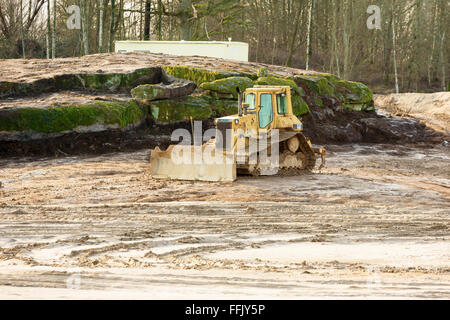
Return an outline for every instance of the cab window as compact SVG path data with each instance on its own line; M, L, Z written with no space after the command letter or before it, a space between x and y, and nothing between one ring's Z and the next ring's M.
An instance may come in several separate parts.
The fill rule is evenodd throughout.
M258 118L259 116L259 122L260 128L265 128L271 123L273 119L272 98L272 94L261 94L260 97L260 103L261 109L260 107Z
M248 93L250 94L246 94L245 99L245 103L249 104L248 110L254 110L255 108L255 94L253 93Z
M278 114L286 114L287 112L287 99L286 94L277 94L276 98L277 102L277 108Z

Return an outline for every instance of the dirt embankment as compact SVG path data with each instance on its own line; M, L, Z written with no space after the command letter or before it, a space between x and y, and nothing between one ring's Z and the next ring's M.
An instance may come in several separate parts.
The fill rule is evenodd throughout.
M306 135L314 144L345 143L384 143L407 144L438 144L448 140L448 135L433 129L417 119L409 117L388 117L379 115L375 112L354 111L344 113L330 109L325 112L320 108L312 108L311 113L303 117L303 121ZM99 154L122 151L133 151L152 148L159 146L164 148L171 144L170 136L174 129L181 128L190 129L190 122L180 122L168 124L159 124L149 119L138 127L127 131L118 129L102 132L80 133L71 133L53 138L28 141L5 141L0 143L0 156L5 157L44 156L61 156L85 154ZM203 131L214 126L212 120L206 120L202 122Z
M374 100L375 106L381 110L398 117L409 118L414 118L423 122L432 129L444 134L450 137L450 92L437 92L435 93L409 93L382 95L375 95Z
M303 117L303 121L306 135L314 144L345 143L385 143L408 144L437 144L446 140L446 135L430 128L416 119L380 116L373 112L356 111L344 113L330 109L326 112L320 108L312 108L311 113ZM122 151L134 151L142 149L149 149L158 146L165 148L170 144L177 144L170 140L171 133L178 128L190 129L190 122L180 122L168 124L159 124L149 119L138 127L127 131L118 129L101 132L81 133L71 133L53 138L28 141L5 141L0 143L0 156L5 157L46 156L61 156L85 154L99 154ZM202 122L203 131L214 126L212 120L206 120Z
M171 130L182 127L189 129L189 116L202 121L204 129L212 127L212 118L236 113L237 105L235 94L236 85L250 87L257 84L288 85L292 87L294 112L303 120L306 135L316 144L339 143L440 143L448 138L448 96L444 95L429 99L419 95L414 102L409 95L390 97L375 97L382 114L373 111L372 92L363 84L341 80L333 75L276 66L199 57L182 57L153 54L107 54L49 61L43 60L26 60L0 61L0 90L4 96L0 101L0 157L42 155L56 156L80 154L96 154L119 151L129 151L169 145ZM169 76L175 78L179 77L189 82L190 86L183 97L161 94L160 82ZM135 85L152 83L132 92L139 92L145 99L133 99L129 92Z

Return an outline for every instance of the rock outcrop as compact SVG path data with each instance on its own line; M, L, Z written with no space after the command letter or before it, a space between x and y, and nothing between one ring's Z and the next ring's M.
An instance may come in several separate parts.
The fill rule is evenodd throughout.
M304 116L310 113L312 108L330 109L336 111L373 110L372 93L364 84L342 80L333 75L260 64L199 57L181 57L139 53L94 55L78 58L47 60L16 60L0 61L0 140L19 140L51 138L72 132L93 132L120 129L124 130L135 127L149 119L157 124L167 124L186 121L191 117L197 120L204 120L237 113L237 86L243 91L255 85L291 85L294 113L298 116ZM86 99L79 99L83 94ZM124 95L118 100L118 95Z

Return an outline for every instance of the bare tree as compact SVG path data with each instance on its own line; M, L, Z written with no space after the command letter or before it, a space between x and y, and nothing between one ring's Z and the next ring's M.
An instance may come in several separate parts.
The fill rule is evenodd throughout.
M81 11L82 31L83 45L84 51L84 55L89 55L89 40L88 36L89 24L88 20L89 14L89 7L85 0L81 0Z
M150 40L150 28L151 10L151 2L150 0L146 0L145 4L145 8L144 27L144 40Z
M47 0L47 24L46 43L46 58L49 59L50 59L51 51L50 45L51 31L51 17L50 0Z
M309 0L308 22L307 28L307 32L306 36L307 40L306 51L306 65L305 69L308 70L309 70L309 62L311 51L311 39L312 33L311 35L312 17L312 13L314 6L314 0Z
M397 70L396 47L396 41L395 22L395 13L393 1L392 2L392 16L393 14L392 23L392 31L393 51L393 55L394 71L395 83L395 87L396 93L399 93L398 74Z
M111 0L111 18L110 31L109 48L109 52L113 52L113 47L115 32L115 0Z
M52 38L52 58L55 59L56 57L56 28L57 10L57 1L55 0L53 2L53 19Z
M103 22L104 6L104 2L103 0L99 0L99 14L98 41L98 50L100 54L103 50Z
M25 44L25 40L23 20L23 0L20 0L20 22L21 34L22 52L23 58L26 59Z

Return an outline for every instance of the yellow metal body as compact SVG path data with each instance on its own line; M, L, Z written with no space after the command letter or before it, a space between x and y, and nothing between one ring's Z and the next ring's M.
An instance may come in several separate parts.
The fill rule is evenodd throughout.
M239 108L240 114L215 119L217 134L221 133L224 138L230 130L232 135L223 140L222 147L213 149L212 153L223 153L224 158L234 157L234 160L220 163L206 163L178 164L172 159L174 147L178 147L178 152L186 154L193 154L195 148L203 150L209 146L214 145L217 141L211 141L200 147L188 146L170 146L165 152L157 148L151 152L151 172L154 177L161 178L188 180L223 181L232 181L236 179L236 167L237 145L244 143L247 147L251 137L259 137L262 133L270 135L271 130L278 129L280 141L286 140L300 133L303 129L302 123L293 113L291 99L291 88L287 86L257 86L245 90ZM308 140L309 148L311 146Z
M238 143L238 139L253 136L262 132L270 136L271 129L278 129L281 134L290 132L292 133L301 132L303 129L301 121L293 114L291 99L291 88L288 86L255 86L246 90L243 96L244 108L242 115L235 115L219 118L214 121L216 125L222 122L226 122L231 123L231 127L227 128L232 130L233 133L244 133L241 135L233 134L233 141L232 145L234 146ZM264 95L270 95L272 99L272 110L273 120L266 126L261 128L259 120L259 114L261 110L261 97ZM280 113L278 109L277 95L285 95L286 108L284 112ZM254 95L255 99L253 107L244 102L248 100L248 95Z

